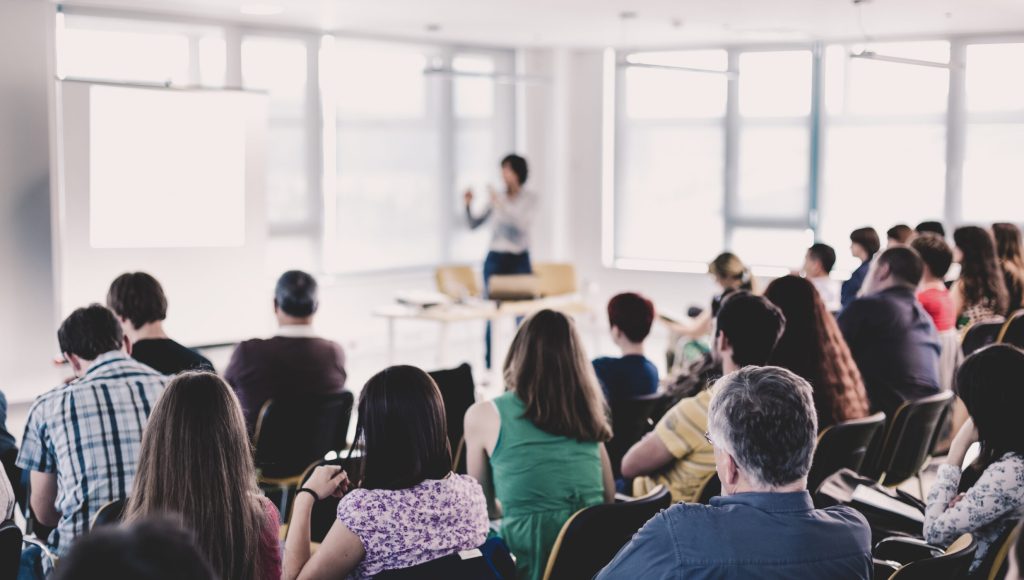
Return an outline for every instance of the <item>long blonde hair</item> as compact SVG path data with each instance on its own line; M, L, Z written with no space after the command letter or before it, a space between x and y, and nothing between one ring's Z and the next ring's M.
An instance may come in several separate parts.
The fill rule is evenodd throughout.
M195 534L197 545L223 580L261 580L265 572L259 566L258 554L265 513L259 502L252 451L240 406L231 388L214 373L190 372L178 375L169 383L154 408L144 432L138 470L127 506L125 520L131 522L156 514L174 515Z
M527 320L517 332L504 365L504 375L508 389L515 392L526 406L525 417L543 431L583 441L609 441L612 433L605 410L605 402L592 366L582 346L582 342L571 319L563 314L550 310L542 310Z

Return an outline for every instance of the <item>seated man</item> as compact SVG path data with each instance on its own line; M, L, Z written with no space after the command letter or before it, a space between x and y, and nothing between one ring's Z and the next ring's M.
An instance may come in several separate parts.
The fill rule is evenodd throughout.
M836 252L832 247L821 243L816 243L807 250L803 270L804 275L815 287L830 312L838 312L841 308L841 287L839 282L831 278L830 274L836 262Z
M143 272L122 274L112 282L107 295L107 306L116 314L122 325L124 333L131 345L132 357L165 375L173 375L183 371L196 370L214 371L214 367L207 358L169 338L163 328L163 322L166 318L167 300L159 282L150 275Z
M914 295L923 274L924 264L917 252L907 246L894 246L881 253L868 276L863 295L845 308L838 319L840 328L862 375L874 412L883 411L889 418L904 401L922 398L939 392L940 340L932 320Z
M318 307L317 284L312 275L299 271L287 271L279 279L275 289L274 310L279 326L276 336L269 339L252 339L240 343L235 350L224 375L239 397L250 432L254 430L260 409L268 399L299 395L337 393L344 389L346 375L344 354L340 344L316 336L312 326L313 318Z
M37 520L46 527L56 527L47 540L50 548L58 557L63 555L74 539L88 531L91 520L104 504L127 497L131 490L136 471L143 430L153 406L162 392L167 378L128 355L129 346L123 339L121 324L110 310L98 304L76 310L65 319L57 333L59 345L76 378L38 397L30 408L17 464L20 468L30 471L29 503Z
M870 579L873 573L870 528L862 515L846 506L815 510L806 485L817 439L817 421L811 385L790 371L776 367L748 367L719 379L709 409L709 428L706 437L714 447L714 460L722 485L722 495L711 500L710 505L676 504L651 519L598 575L597 579L636 578L744 579L749 578L817 578Z
M712 389L706 389L695 396L683 399L667 412L652 432L631 448L623 458L621 471L624 478L634 478L633 493L638 496L646 493L658 485L665 484L670 490L674 501L694 501L700 490L701 483L715 471L713 449L704 436L707 426L707 409L712 396ZM767 362L784 330L785 319L781 311L765 298L744 292L738 292L728 296L718 314L714 349L721 360L723 372L728 374L748 365L762 365Z
M653 303L648 299L636 293L623 293L615 296L610 300L607 307L612 339L622 352L623 357L601 357L593 361L594 368L608 401L632 398L653 394L658 390L659 378L656 366L644 356L644 341L650 332L655 313Z

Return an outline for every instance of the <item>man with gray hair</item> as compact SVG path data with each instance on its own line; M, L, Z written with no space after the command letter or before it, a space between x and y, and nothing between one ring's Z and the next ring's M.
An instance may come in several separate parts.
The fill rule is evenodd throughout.
M598 575L598 579L631 578L743 579L748 578L870 578L872 573L871 534L866 519L852 508L841 506L815 510L806 483L816 444L817 422L810 384L782 367L747 367L721 378L709 407L708 441L713 445L717 473L722 481L722 496L712 498L710 505L678 503L651 519Z

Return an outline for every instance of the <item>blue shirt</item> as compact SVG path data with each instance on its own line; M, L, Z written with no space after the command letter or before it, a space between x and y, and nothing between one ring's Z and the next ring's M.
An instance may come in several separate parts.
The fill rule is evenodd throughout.
M602 357L594 360L593 365L598 378L604 391L607 400L628 399L653 394L658 390L659 378L657 367L643 355L627 355L620 358L610 357Z
M850 507L841 506L816 510L807 491L788 493L746 493L712 498L710 505L678 503L652 518L596 577L600 580L674 578L701 579L797 578L830 579L868 579L872 577L871 531L864 517Z
M845 307L854 300L856 299L857 295L864 283L872 261L868 260L862 263L851 275L848 280L843 283L841 289L841 306Z

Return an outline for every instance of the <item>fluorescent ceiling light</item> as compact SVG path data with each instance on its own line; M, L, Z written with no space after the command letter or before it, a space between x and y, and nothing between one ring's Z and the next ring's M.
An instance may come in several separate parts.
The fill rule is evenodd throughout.
M240 8L240 12L247 15L264 16L270 16L282 13L284 10L282 6L273 4L243 4Z
M872 60L917 66L948 69L952 68L952 64L948 62L931 61L918 59L900 57L884 55L868 50L864 50L858 53L851 53L849 58L854 58Z

